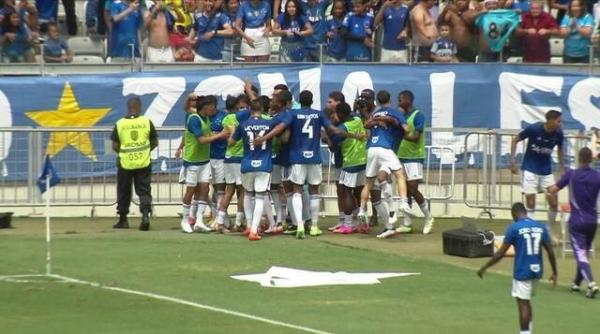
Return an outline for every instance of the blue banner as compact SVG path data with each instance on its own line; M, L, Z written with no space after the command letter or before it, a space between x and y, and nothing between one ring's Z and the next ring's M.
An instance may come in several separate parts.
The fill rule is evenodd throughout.
M551 67L533 67L487 64L463 64L436 66L327 64L322 66L286 65L244 69L197 70L184 72L126 73L98 75L79 75L55 77L5 77L0 80L0 127L113 127L117 120L126 113L126 100L132 96L141 96L144 113L157 126L182 126L184 118L183 103L190 92L218 95L221 108L227 95L238 95L243 92L245 79L251 80L259 89L261 95L271 95L274 84L286 83L297 100L300 90L311 90L316 98L314 108L324 108L329 91L341 90L351 105L362 89L387 90L395 97L400 91L407 89L414 93L416 106L426 115L426 127L443 128L464 127L518 129L524 124L542 120L545 112L550 109L562 110L564 127L570 129L600 128L600 79ZM57 161L68 155L70 161L81 163L78 173L97 173L97 162L114 162L114 155L108 155L105 140L96 138L90 133L65 132L51 135L43 141L42 156L48 154ZM22 153L27 151L27 141L16 134L0 133L0 162L23 159ZM154 158L173 155L159 152Z

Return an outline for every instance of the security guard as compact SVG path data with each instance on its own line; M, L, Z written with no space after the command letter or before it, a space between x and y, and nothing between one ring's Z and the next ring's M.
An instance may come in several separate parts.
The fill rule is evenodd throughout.
M140 115L141 109L141 101L137 96L127 101L128 114L117 122L111 136L113 150L118 153L117 166L118 170L117 177L117 211L119 215L119 220L112 228L129 228L127 217L131 200L132 182L135 186L135 190L140 200L140 210L143 216L139 229L143 231L149 230L150 226L149 216L151 209L151 176L152 168L150 158L150 153L158 144L157 133L153 124L148 118Z

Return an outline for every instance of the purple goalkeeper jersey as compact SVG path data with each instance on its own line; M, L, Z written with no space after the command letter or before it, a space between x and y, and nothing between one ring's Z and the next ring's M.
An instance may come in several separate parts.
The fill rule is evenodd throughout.
M583 225L590 224L597 224L597 219L596 206L598 195L600 191L600 172L592 169L588 166L575 169L569 169L560 179L556 184L561 189L568 185L569 187L569 200L571 208L571 212L569 220L571 224Z

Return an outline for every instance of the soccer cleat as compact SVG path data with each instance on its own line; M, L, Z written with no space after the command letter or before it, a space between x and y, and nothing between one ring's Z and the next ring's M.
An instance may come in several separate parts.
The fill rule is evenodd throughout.
M310 235L313 236L319 236L323 234L322 230L320 229L316 226L312 226L310 229Z
M196 222L193 227L193 231L195 232L206 233L213 231L201 221L196 221Z
M586 295L587 298L594 299L600 289L599 290L598 286L594 285L594 286L588 288Z
M236 232L243 232L244 230L242 226L238 224L234 224L233 229L232 227L231 231Z
M148 216L146 215L142 217L141 225L140 223L139 228L139 230L142 231L146 231L150 230L150 221Z
M249 233L248 235L248 239L251 241L256 241L261 240L261 236L256 233Z
M434 218L432 217L428 217L430 218L425 218L424 225L422 233L425 234L429 234L431 233L433 228Z
M343 226L343 224L341 223L339 223L334 226L328 228L328 231L333 232Z
M268 234L275 235L283 233L283 228L280 226L274 226L269 228L263 232L266 234Z
M574 283L573 284L570 289L571 292L580 292L581 290L580 286Z
M243 234L248 236L249 235L251 234L251 230L249 227L245 229L243 233Z
M127 216L121 215L117 223L113 225L113 228L116 229L128 229L129 227Z
M187 233L193 233L194 231L192 225L188 223L189 222L185 219L182 219L181 223L180 224L182 232Z
M305 233L304 229L297 229L296 234L296 238L299 239L305 239Z
M226 228L223 224L216 224L214 231L225 234L230 233L230 230Z
M401 225L397 228L396 228L395 232L400 233L412 233L412 228L411 226Z
M379 239L385 239L394 235L397 233L396 230L392 229L387 229L386 227L381 233L376 236Z
M334 230L333 229L333 233L346 234L351 234L354 232L353 228L347 225L341 225L341 226Z
M405 201L400 201L400 202L398 206L398 210L403 213L406 214L410 214L410 205Z
M295 235L297 231L297 226L290 224L286 224L286 226L284 226L284 231L283 233L287 235Z

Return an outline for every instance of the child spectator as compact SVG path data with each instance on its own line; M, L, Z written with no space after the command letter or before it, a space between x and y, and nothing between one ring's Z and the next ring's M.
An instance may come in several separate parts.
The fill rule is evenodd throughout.
M344 60L346 52L346 44L340 33L343 21L346 15L346 0L335 0L332 9L332 17L327 20L327 25L328 31L326 35L327 39L327 62L339 62Z
M326 18L326 11L331 1L329 0L303 0L298 3L300 4L302 10L302 14L307 18L313 29L313 33L308 35L305 39L305 42L307 50L307 61L317 62L321 60L321 51L319 46L325 43L325 35L327 31Z
M68 63L72 62L73 58L72 52L68 48L66 43L60 38L60 34L58 26L55 22L50 22L47 26L48 31L47 34L48 37L44 45L44 61L48 63Z
M35 58L32 49L32 39L27 29L21 20L21 16L15 11L6 11L0 29L0 46L1 52L0 57L0 61L4 63L12 63L35 62Z
M372 39L374 17L366 12L367 6L370 2L369 0L355 0L353 3L353 12L347 15L342 24L341 33L346 40L347 45L346 54L346 61L372 61L371 50L374 46Z
M279 15L274 24L273 33L281 37L280 54L280 62L302 62L306 60L307 52L305 45L305 37L313 33L313 29L306 17L300 15L299 1L295 0L288 0L285 5L285 12Z
M457 48L455 42L452 40L450 32L450 26L447 24L441 24L439 27L439 36L433 44L431 48L431 56L434 62L441 63L448 63L452 62L454 63L458 62L457 55Z

